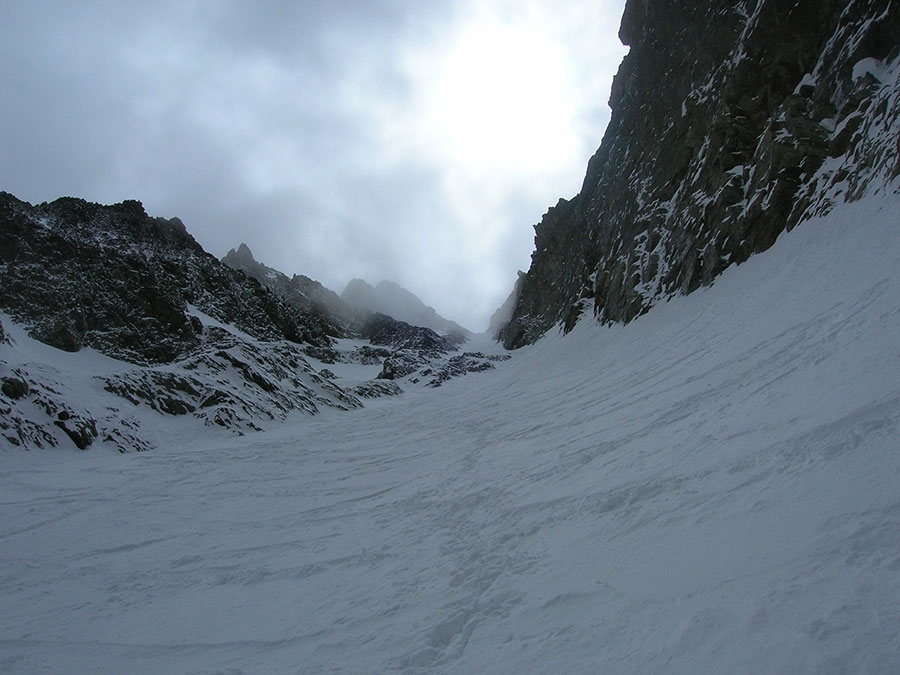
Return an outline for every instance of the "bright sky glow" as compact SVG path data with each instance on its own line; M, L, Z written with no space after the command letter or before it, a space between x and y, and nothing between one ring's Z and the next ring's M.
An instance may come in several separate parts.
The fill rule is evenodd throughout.
M579 150L573 126L574 104L566 95L569 73L560 48L534 24L506 25L495 18L464 26L451 48L439 57L433 72L419 74L423 96L423 120L437 138L430 139L443 157L477 171L529 171L541 166L560 167Z

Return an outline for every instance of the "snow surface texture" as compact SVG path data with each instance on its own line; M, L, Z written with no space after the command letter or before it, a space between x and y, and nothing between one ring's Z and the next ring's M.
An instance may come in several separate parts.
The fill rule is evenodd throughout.
M4 452L0 541L0 670L15 672L260 672L623 673L900 672L900 236L900 198L893 194L844 205L783 235L770 251L726 272L713 286L662 304L628 326L599 327L585 320L567 337L549 336L483 376L453 380L439 390L420 389L349 412L328 411L259 435L170 440L151 453Z

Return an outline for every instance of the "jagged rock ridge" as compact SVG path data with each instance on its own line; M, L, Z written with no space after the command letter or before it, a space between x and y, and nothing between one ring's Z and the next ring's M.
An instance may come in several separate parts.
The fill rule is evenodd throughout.
M33 206L7 193L0 193L0 305L14 320L28 327L31 335L42 342L70 352L89 346L109 356L139 364L168 363L186 356L201 344L202 324L190 315L188 306L195 306L215 319L232 324L255 338L327 345L329 324L317 313L291 307L255 281L228 268L202 249L177 218L168 219L148 217L139 201L130 200L108 207L69 197Z
M857 199L866 189L883 189L900 174L900 6L887 0L744 0L740 2L671 3L660 0L628 0L619 35L630 48L614 81L611 94L612 117L600 148L589 163L581 193L550 208L536 228L531 268L520 283L512 318L499 334L508 349L532 342L557 324L568 330L586 309L602 322L628 322L671 294L690 292L711 281L727 267L769 247L780 233L815 215L827 212L836 201Z
M243 243L236 249L231 249L222 259L223 263L250 276L291 305L305 312L317 312L330 322L331 335L339 337L364 337L365 327L374 314L383 314L410 325L427 328L458 344L464 343L471 333L455 322L442 317L435 309L424 304L416 295L394 282L384 280L374 286L361 279L351 280L340 296L320 283L303 275L289 276L256 260L248 246Z
M441 316L412 293L394 282L382 281L375 287L360 279L351 280L340 297L318 282L301 275L291 277L256 260L248 246L242 243L237 249L231 249L222 261L254 278L288 303L307 311L320 311L337 327L335 335L365 340L370 342L349 352L342 352L332 347L306 346L305 354L326 364L351 363L382 366L375 380L406 380L412 384L424 381L426 386L437 387L450 378L467 373L488 371L499 358L478 352L470 352L448 356L469 340L471 333L456 323ZM353 390L365 397L380 391L384 384L368 383Z

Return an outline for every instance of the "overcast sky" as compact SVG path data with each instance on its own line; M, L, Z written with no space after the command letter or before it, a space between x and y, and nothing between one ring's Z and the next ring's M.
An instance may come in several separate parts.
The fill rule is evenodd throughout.
M259 260L289 274L304 273L340 293L351 278L395 280L445 316L479 332L513 287L517 270L529 267L534 225L558 199L576 194L608 121L610 83L625 51L616 37L624 0L304 0L105 0L0 0L0 188L33 203L68 195L106 203L139 198L152 216L180 217L197 240L218 258L245 241Z

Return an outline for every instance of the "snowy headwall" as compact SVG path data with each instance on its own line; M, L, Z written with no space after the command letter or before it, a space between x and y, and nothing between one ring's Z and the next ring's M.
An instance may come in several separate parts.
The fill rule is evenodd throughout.
M900 171L900 6L888 0L744 0L740 2L672 3L659 0L628 0L619 36L631 48L614 80L611 96L612 118L598 153L590 160L581 192L571 200L560 200L537 225L531 268L520 281L515 310L500 336L508 349L532 342L556 325L569 330L586 310L603 322L628 322L662 299L707 285L726 268L770 247L782 232L815 215L826 213L837 201L856 200L864 193L884 189Z

